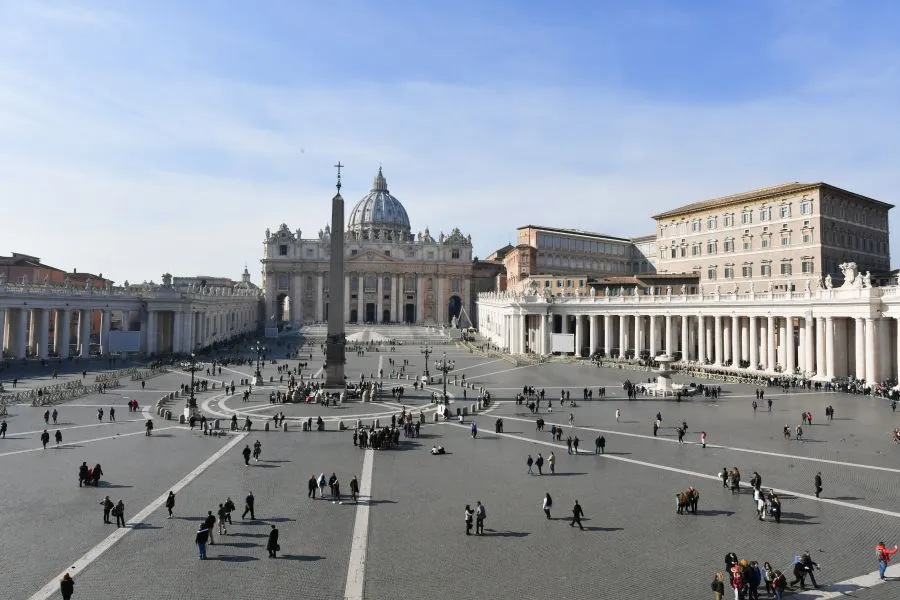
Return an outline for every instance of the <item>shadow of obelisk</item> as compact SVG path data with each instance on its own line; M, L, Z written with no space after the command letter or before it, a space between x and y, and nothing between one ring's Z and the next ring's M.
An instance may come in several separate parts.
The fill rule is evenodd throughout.
M340 392L346 389L344 374L345 358L344 299L344 201L340 194L342 164L338 162L337 194L332 198L331 244L330 249L329 286L325 373L326 377L325 387L328 392Z

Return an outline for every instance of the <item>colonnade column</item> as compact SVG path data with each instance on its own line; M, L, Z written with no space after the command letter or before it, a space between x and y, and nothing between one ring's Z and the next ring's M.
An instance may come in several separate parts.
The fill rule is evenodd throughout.
M749 366L750 370L757 370L759 365L758 356L758 329L756 316L750 316L749 319Z
M345 323L350 322L350 276L345 274L344 281L344 294L343 298L344 302L344 306L341 309L344 315L343 319Z
M147 329L145 341L147 354L154 354L157 350L157 312L153 310L148 310ZM204 336L201 343L205 346L207 342L208 332L208 328L205 323L206 319L204 317Z
M896 329L895 327L896 335L896 355L897 365L896 376L899 381L900 379L900 317L895 320Z
M321 273L317 273L316 277L315 300L315 318L317 322L322 322L324 319L323 312L323 297L324 293L323 282L323 276ZM349 294L345 299L345 301L349 299ZM335 306L330 309L334 310Z
M549 317L548 315L543 315L539 315L540 320L539 327L539 332L540 338L538 351L542 356L547 354L547 321Z
M365 319L364 306L363 302L364 298L364 288L365 278L363 275L359 275L357 301L357 323L364 323ZM333 308L329 308L330 311Z
M25 358L27 351L27 329L28 313L27 309L20 308L18 311L18 318L15 327L16 334L14 348L15 346L15 356L18 358ZM11 324L11 330L13 325Z
M390 318L390 322L398 322L399 310L398 287L398 276L394 274L391 278L391 285Z
M78 338L79 352L81 357L88 357L90 352L90 337L92 325L91 322L92 314L92 310L81 310L79 313L79 340Z
M665 353L671 357L674 353L674 341L673 320L672 315L667 314L665 317Z
M681 315L681 343L682 361L686 362L690 360L689 342L689 317L686 315Z
M627 315L619 315L619 358L624 358L626 351L626 341Z
M639 358L640 353L642 348L642 320L640 315L634 315L634 340L633 344L634 348L634 355L635 359Z
M867 360L866 355L864 324L863 318L858 317L854 319L855 327L855 354L854 358L855 362L855 378L861 380L866 378L866 364Z
M796 369L796 346L794 342L794 328L793 317L789 316L784 319L786 323L785 328L786 335L784 340L784 344L786 355L786 370L788 374L793 374Z
M172 347L171 351L174 353L182 352L183 344L182 340L183 336L183 312L175 310L177 311L172 311L173 319L173 330Z
M873 385L877 382L875 344L875 320L867 317L865 325L865 352L866 380L869 385Z
M742 359L741 348L740 317L733 315L732 317L731 334L731 341L732 351L731 355L732 365L733 368L739 368Z
M58 326L59 330L57 333L59 343L56 349L59 358L64 359L68 358L70 354L71 320L71 311L67 309L59 313Z
M49 357L49 309L36 309L36 323L32 322L32 327L36 327L37 331L36 341L37 345L38 358L45 359Z
M834 376L835 370L834 326L833 317L829 316L825 318L825 340L826 338L825 352L826 377L831 380Z
M775 328L775 316L769 316L767 322L767 352L766 371L774 372L776 364Z
M611 355L612 347L612 317L609 313L604 316L604 353L607 358Z
M581 354L583 345L583 323L582 325L583 318L581 315L577 315L574 317L575 321L575 356L580 358Z
M826 366L826 355L825 346L826 342L825 329L825 317L816 317L816 333L815 337L816 347L816 375L822 377L826 376L827 371Z
M591 356L598 350L599 340L599 333L600 315L592 315L589 317L590 321L589 346L589 356Z
M0 308L0 357L2 357L4 349L6 351L6 329L8 309Z
M376 306L375 323L381 323L383 318L383 298L384 294L383 287L383 276L378 274L376 285Z
M815 348L813 320L811 316L808 313L804 320L805 334L805 343L804 347L805 359L804 369L808 375L815 372L814 356L815 356L814 350Z
M706 353L706 317L702 314L697 317L698 325L698 354L697 361L702 365L706 363L707 356Z
M108 309L101 310L100 351L103 356L109 353L109 336L111 315L111 311Z
M723 324L721 315L714 316L714 343L715 355L714 362L715 366L721 366L723 361Z
M651 358L655 357L658 349L658 331L657 333L658 321L656 315L651 315L648 317L649 323L649 354Z

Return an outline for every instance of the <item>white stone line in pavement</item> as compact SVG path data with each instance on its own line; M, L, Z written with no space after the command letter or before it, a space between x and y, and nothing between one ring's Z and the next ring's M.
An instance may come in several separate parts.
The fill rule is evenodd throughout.
M370 502L365 502L357 505L344 597L345 600L363 600L369 523ZM372 497L372 487L374 456L374 450L366 449L364 455L364 459L360 481L360 490L366 490L370 501Z
M146 431L139 431L83 440L74 440L74 442L61 444L58 448L72 447L76 444L82 444L137 435L144 435ZM0 453L0 457L4 457L9 456L33 452L41 452L45 451L43 447L38 447L2 453ZM176 428L173 426L157 429L154 431L163 431L169 429ZM51 451L58 446L54 445L50 445L47 450Z
M313 379L319 379L324 372L324 367L320 367L313 375Z
M866 469L900 474L900 469L862 463L855 463L844 461L774 452L747 448L724 446L707 443L707 448L728 450L738 452L804 461ZM671 438L596 428L575 425L575 429L581 429L595 432L656 441L660 442L678 444L677 440ZM510 420L534 423L530 419L518 417L502 417ZM554 423L550 421L544 422L552 425L565 426L564 422ZM700 442L685 441L685 445L700 445Z
M533 367L538 366L543 363L535 363L537 364L532 364L514 367L511 368L484 374L474 376L466 381L468 382L478 381L482 378L490 376Z
M598 454L583 452L579 452L579 456L593 456L675 473L679 473L697 478L720 481L719 475L712 475L675 467L668 466L610 454ZM852 509L864 511L891 517L900 518L900 513L849 502L826 498L817 498L813 495L781 488L766 487L784 495L786 494L820 503L825 503ZM565 444L537 440L514 434L490 432L494 435L561 449L568 449ZM469 429L468 425L445 421L443 424ZM748 482L742 482L741 487L752 489Z
M75 429L94 427L101 427L119 424L138 422L142 419L128 419L128 420L108 422L110 421L105 421L101 423L96 423L84 425L77 425L66 427L61 427L51 424L44 428L50 431L50 429L64 431ZM13 431L7 432L13 435L19 435L40 434L45 430L43 429L42 430L28 431L23 432Z
M856 597L856 593L863 589L869 589L886 582L880 579L878 570L870 573L823 586L818 589L806 590L796 592L790 596L791 600L830 600L838 598ZM898 571L898 567L889 565L886 573L886 577L896 577L894 571Z
M455 373L485 366L498 362L503 362L503 359L495 359L490 361L489 361L456 369L453 372ZM498 388L501 389L506 389L504 388ZM508 388L511 389L516 389L514 388Z
M155 511L162 507L168 496L168 491L179 492L246 437L243 433L233 439L174 485L130 519L125 528L118 528L112 533L77 560L67 569L51 580L28 600L47 600L58 593L60 580L65 573L74 576L84 570L123 537L133 530L134 526L140 524Z
M248 373L227 367L221 367L221 369L229 372L236 373L236 374L244 376L246 378L252 378L252 375Z

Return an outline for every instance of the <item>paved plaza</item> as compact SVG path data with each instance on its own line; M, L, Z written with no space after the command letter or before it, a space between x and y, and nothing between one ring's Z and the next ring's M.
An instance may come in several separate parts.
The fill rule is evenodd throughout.
M900 541L900 448L889 437L900 420L885 400L861 396L766 389L774 409L753 411L754 387L724 383L720 398L626 400L621 382L646 380L648 373L568 363L522 364L474 354L426 329L399 327L351 329L347 334L403 340L403 345L358 354L348 349L347 375L353 382L384 370L384 389L404 385L403 407L428 417L418 439L401 438L399 449L373 451L354 448L351 431L338 431L338 422L388 422L402 407L387 391L377 402L327 407L302 404L270 405L267 394L277 387L277 365L266 363L262 374L276 383L254 389L249 402L213 389L197 397L208 418L252 417L253 431L214 438L157 416L151 409L157 399L189 380L191 374L175 370L140 383L123 380L122 387L57 405L63 442L41 450L44 407L10 406L8 438L0 441L0 532L0 598L57 598L61 572L74 567L75 598L292 597L394 599L401 598L705 598L727 552L790 572L793 557L808 549L821 567L816 578L826 591L797 598L832 597L842 590L864 600L900 598L900 580L858 590L849 580L875 572L875 543ZM432 423L431 392L440 392L439 373L424 393L412 390L412 379L390 379L390 358L413 376L424 372L423 341L431 341L435 359L446 352L459 379L488 389L496 402L475 417L480 433L472 439L470 421ZM761 474L764 487L779 490L784 504L781 524L757 519L750 490L735 495L723 488L717 472L738 466L746 482L754 470ZM193 535L205 515L230 495L238 507L227 535L208 547L209 560L199 561ZM335 472L347 494L351 476L359 477L363 493L359 504L307 499L307 479ZM547 432L535 432L535 416L512 400L525 384L544 390L553 401L552 413L541 403ZM465 536L463 508L480 500L488 510L484 536ZM33 367L0 373L5 384L18 375L20 388L49 385L49 370ZM126 529L103 524L99 501L105 496L126 502ZM674 494L692 485L701 492L698 515L675 515ZM103 464L105 487L79 488L76 469L84 461ZM527 475L525 457L556 453L556 475ZM296 366L284 356L301 338L295 333L268 344L270 359ZM783 425L796 426L804 409L814 414L803 441L782 438ZM224 383L252 376L255 365L226 366L211 379ZM272 523L279 527L281 551L278 560L266 558L265 541ZM454 409L474 403L475 390L450 383ZM73 365L60 378L90 378L107 364ZM575 498L584 506L586 532L568 526ZM277 411L288 417L288 430L263 431L263 424ZM245 467L241 450L259 439L263 457ZM256 496L256 521L240 519L248 490ZM299 420L322 416L326 432L302 432ZM176 491L175 519L167 519L163 501L170 488ZM323 362L316 344L309 365L303 374L317 374ZM812 495L815 472L821 472L825 489L820 500ZM579 456L566 454L567 435L581 439ZM546 492L555 499L551 521L540 510ZM683 444L676 443L675 426L685 420L690 428ZM579 406L559 408L558 397L565 388ZM551 423L564 427L563 442L550 440ZM607 454L594 455L594 439L603 434ZM325 329L320 327L302 332L317 344ZM660 411L663 427L654 438L651 423ZM156 421L152 437L143 435L146 418ZM126 403L136 398L143 412L129 413ZM432 444L444 445L447 455L431 456ZM697 443L700 430L709 433L707 449ZM594 389L594 401L582 401L584 387ZM836 408L836 419L826 422L824 408ZM493 432L497 417L504 420L504 434ZM109 406L116 406L116 423L108 422ZM890 567L887 575L900 578L900 567ZM598 400L597 387L606 387L606 400Z

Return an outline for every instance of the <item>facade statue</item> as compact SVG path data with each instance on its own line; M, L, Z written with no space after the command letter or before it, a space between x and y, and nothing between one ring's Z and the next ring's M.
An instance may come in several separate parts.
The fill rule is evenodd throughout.
M265 236L266 240L269 240L271 237L271 233L269 228L266 228L265 232Z
M5 272L0 272L0 285L5 285L7 281L7 276Z
M667 296L671 296L672 294L672 286L670 285L669 284L666 288L666 294Z
M596 295L596 289L593 287L591 287L590 290L590 295L593 299Z
M868 270L862 278L862 287L865 288L870 288L872 287L872 283L871 274Z
M71 278L67 275L64 280L64 288L68 290L69 289L71 289L72 285ZM126 281L126 285L127 287L127 283Z
M720 294L720 285L718 284L716 284L714 288L714 295L719 296Z
M827 290L833 289L832 278L830 274L827 274L825 278L825 289L829 289Z
M846 262L839 265L843 275L844 280L841 288L861 287L861 282L857 282L858 274L857 264L854 262Z
M810 294L811 292L811 288L810 281L806 280L804 284L804 293L806 294Z
M737 295L739 290L739 287L737 283L735 283L731 293L734 295Z
M687 294L687 288L686 284L682 284L681 287L681 294L682 296L686 296Z
M635 284L633 291L633 295L635 296L639 296L640 294L640 290L638 286L636 285Z
M755 294L755 286L753 282L751 282L749 288L749 292L751 295Z

